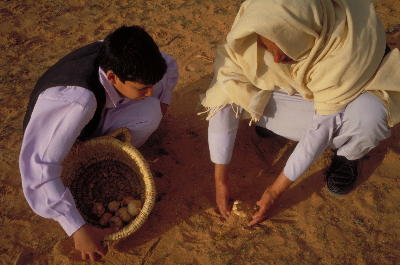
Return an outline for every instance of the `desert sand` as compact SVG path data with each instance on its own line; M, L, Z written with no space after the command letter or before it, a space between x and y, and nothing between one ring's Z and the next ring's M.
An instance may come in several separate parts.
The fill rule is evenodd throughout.
M355 190L346 196L336 197L327 191L324 181L324 172L329 164L331 151L326 151L296 183L270 210L268 219L254 229L246 229L236 223L223 222L215 209L212 165L209 160L207 141L207 121L196 113L202 110L199 104L199 97L207 88L212 76L212 63L216 45L224 39L240 5L241 0L198 0L188 1L178 0L62 1L2 0L0 6L0 151L0 264L85 264L75 250L72 242L56 222L39 217L30 209L23 195L18 166L18 158L22 137L22 121L29 95L37 79L46 69L71 50L103 38L111 31L122 25L140 24L148 30L162 49L176 58L180 69L180 81L174 92L173 102L160 128L141 151L148 161L155 176L158 193L156 206L145 225L133 235L110 245L108 254L99 264L169 264L173 265L184 264L218 265L227 264L297 264L358 264L400 264L400 128L394 128L391 137L383 142L362 160L361 174ZM277 137L261 140L245 120L240 127L231 168L232 196L253 205L265 188L278 174L296 143ZM400 23L400 0L376 0L377 11L387 30Z

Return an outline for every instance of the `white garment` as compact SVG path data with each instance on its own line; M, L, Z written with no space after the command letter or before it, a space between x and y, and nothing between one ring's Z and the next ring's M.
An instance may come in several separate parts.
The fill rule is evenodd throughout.
M288 160L284 169L284 173L290 180L295 181L328 146L337 149L337 154L352 160L359 159L374 147L382 140L390 136L390 130L387 124L385 106L373 95L367 92L361 95L348 105L344 111L337 114L327 115L320 115L314 114L313 103L302 99L299 95L290 96L283 92L274 92L269 104L257 125L268 129L279 135L299 142ZM229 164L231 157L239 121L235 116L232 106L228 105L209 120L208 137L211 161L216 164Z

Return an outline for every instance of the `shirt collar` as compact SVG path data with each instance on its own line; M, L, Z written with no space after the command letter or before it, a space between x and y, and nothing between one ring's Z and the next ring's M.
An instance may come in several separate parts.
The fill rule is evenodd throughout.
M118 104L120 104L124 99L116 90L115 88L107 78L106 74L99 66L99 79L105 90L107 95L106 100L105 107L108 108L116 108Z

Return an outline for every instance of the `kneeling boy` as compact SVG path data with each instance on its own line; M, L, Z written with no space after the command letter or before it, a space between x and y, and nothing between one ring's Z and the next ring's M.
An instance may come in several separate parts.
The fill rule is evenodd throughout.
M94 260L97 255L104 256L106 251L100 244L105 235L111 233L111 229L99 229L85 222L77 209L69 189L64 186L60 178L62 168L61 164L76 140L86 139L106 134L120 127L129 127L133 136L132 144L137 147L141 146L158 127L163 115L166 111L178 78L178 70L175 60L168 55L161 52L149 34L139 26L123 26L107 36L105 40L90 44L68 54L44 73L38 81L31 95L24 121L24 134L19 161L24 194L31 208L40 216L56 220L69 236L73 237L77 249L81 251L82 258Z

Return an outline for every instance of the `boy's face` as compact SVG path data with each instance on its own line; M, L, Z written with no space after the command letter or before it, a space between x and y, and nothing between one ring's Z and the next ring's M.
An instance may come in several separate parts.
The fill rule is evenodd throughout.
M117 75L110 70L106 72L107 78L110 82L111 82L119 93L125 97L131 99L139 100L143 99L152 95L153 91L153 84L149 84L149 85L131 81L127 81L123 82L119 79Z
M395 30L392 32L386 34L387 45L388 45L390 49L394 49L396 48L400 49L400 26L399 28Z
M257 40L259 44L260 45L266 49L266 50L272 54L274 58L274 62L277 63L290 64L295 62L284 53L275 43L270 40L259 35Z

